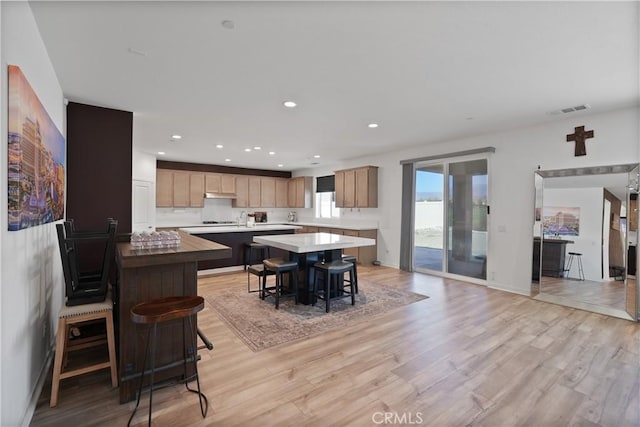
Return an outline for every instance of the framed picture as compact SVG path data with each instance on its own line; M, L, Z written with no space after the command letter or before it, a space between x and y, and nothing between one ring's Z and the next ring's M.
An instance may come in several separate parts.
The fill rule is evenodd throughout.
M59 220L64 217L65 161L65 140L43 106L19 67L9 64L8 71L8 231L14 231Z
M579 236L580 222L580 207L549 207L545 206L542 213L543 233L546 236Z

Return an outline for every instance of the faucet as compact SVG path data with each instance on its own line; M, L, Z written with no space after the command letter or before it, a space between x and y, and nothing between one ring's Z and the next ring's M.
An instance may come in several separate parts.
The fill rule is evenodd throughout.
M246 213L243 209L237 219L237 224L239 227L244 220L244 224L246 227L247 222Z

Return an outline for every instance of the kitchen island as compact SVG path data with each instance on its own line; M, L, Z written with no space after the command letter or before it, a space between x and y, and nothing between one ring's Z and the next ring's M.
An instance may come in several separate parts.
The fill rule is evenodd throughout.
M244 265L245 259L245 244L253 242L255 237L279 234L292 234L301 227L292 225L282 224L257 224L252 227L232 225L217 226L191 227L180 228L180 231L187 233L227 246L233 251L229 258L210 260L203 260L198 263L198 269L203 270L230 267L235 267ZM270 257L286 257L288 252L278 249L270 250Z
M315 297L313 293L313 264L318 261L330 262L336 260L341 260L343 249L371 246L377 245L375 239L327 233L303 233L305 234L260 236L255 237L254 241L288 252L288 259L297 261L299 270L298 281L298 299L304 304L311 304L315 302Z
M146 327L132 322L130 312L131 308L138 303L162 297L197 295L197 275L198 263L208 260L228 258L232 255L229 247L181 232L181 242L179 247L170 248L134 249L129 242L117 243L116 256L119 278L115 295L118 350L120 403L124 403L134 399L138 384L145 349ZM182 375L183 371L183 351L182 336L188 337L188 331L182 331L183 326L180 320L161 323L158 328L156 366L171 366L165 370L156 370L156 380L160 381ZM193 327L197 329L197 322Z

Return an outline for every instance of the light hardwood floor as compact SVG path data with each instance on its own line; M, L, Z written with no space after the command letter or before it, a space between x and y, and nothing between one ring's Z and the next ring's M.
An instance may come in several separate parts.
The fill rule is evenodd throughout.
M577 301L609 307L621 310L625 310L625 302L626 290L624 281L598 281L580 280L557 278L543 276L541 282L540 292L551 295L559 296L573 299Z
M461 426L640 426L640 324L551 304L473 284L419 274L411 274L384 267L361 267L358 275L362 283L384 283L423 293L430 298L374 318L305 340L253 353L230 330L208 306L199 316L199 325L216 346L213 352L202 351L200 370L202 386L212 405L205 420L200 417L197 397L178 385L154 393L154 426L379 426L388 412L390 425ZM119 405L117 391L111 389L107 371L62 381L58 407L49 409L49 383L45 384L31 425L96 426L126 425L133 403ZM246 286L244 273L201 278L199 288L234 285ZM133 422L146 426L147 393Z

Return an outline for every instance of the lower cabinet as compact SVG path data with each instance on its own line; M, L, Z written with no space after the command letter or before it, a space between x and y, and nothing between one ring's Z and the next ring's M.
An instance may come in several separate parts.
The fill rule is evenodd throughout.
M244 264L244 253L245 243L249 243L253 241L254 236L274 235L283 234L293 234L294 230L275 230L271 231L253 231L241 232L221 233L199 234L197 236L232 248L232 257L223 259L203 261L198 261L198 270L202 270L225 267L240 266ZM270 248L270 255L273 259L278 257L287 259L289 252L276 248Z

